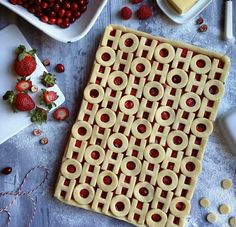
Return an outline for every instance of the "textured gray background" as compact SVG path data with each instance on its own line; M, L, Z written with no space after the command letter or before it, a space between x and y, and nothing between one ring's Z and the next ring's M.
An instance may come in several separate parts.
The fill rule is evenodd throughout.
M49 181L33 195L37 200L37 212L32 226L37 227L57 226L78 227L107 227L130 226L129 224L104 216L65 205L54 199L52 195L61 159L70 130L78 111L83 89L87 81L98 42L105 26L111 23L121 24L157 35L190 43L216 51L227 53L232 59L232 68L226 86L226 93L220 108L219 116L232 109L236 106L236 83L235 76L236 64L234 60L236 56L234 44L222 40L223 23L224 13L223 1L215 0L202 14L209 26L209 30L203 34L198 34L194 19L185 25L176 25L165 16L156 5L154 1L152 2L155 13L154 17L146 21L139 21L134 18L126 22L121 20L118 15L119 9L125 5L129 5L128 0L110 0L94 27L84 39L78 42L70 44L64 44L51 39L22 19L0 5L0 28L12 23L17 24L31 45L38 50L38 55L41 59L50 58L52 63L48 70L53 71L53 66L60 61L65 64L66 72L58 75L58 83L66 97L66 106L71 110L71 116L68 121L60 123L52 121L40 127L49 139L49 144L45 146L39 145L38 138L31 135L32 131L37 126L32 125L0 146L0 169L8 165L13 167L13 174L6 176L0 175L0 191L15 190L28 170L37 165L45 165L49 167L50 171ZM208 226L204 219L208 211L216 212L219 217L218 222L214 226L224 227L228 225L228 218L236 215L236 187L229 191L223 191L220 186L220 181L225 178L232 178L236 186L235 170L236 166L236 156L231 154L216 124L214 132L210 138L203 163L203 172L199 179L193 200L191 215L187 222L189 227L202 226ZM23 227L30 216L30 204L22 197L11 209L13 219L10 226L17 227ZM212 199L212 206L206 210L199 208L198 201L203 195ZM232 209L230 215L219 215L217 208L220 203L228 203ZM0 227L6 217L5 213L0 215ZM30 181L33 185L40 179L39 175ZM0 207L3 207L5 199L0 198Z

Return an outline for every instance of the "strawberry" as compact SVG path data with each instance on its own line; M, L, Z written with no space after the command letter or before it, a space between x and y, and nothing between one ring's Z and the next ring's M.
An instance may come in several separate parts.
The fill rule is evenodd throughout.
M32 86L32 81L29 79L27 80L23 78L19 79L18 80L16 86L16 90L20 92L26 92L30 90Z
M137 13L137 17L141 20L145 20L152 16L153 13L151 7L147 5L143 5L138 9Z
M17 74L22 77L26 77L30 75L34 72L36 68L36 64L35 55L36 51L35 49L28 51L27 52L25 46L21 45L17 48L16 52L17 54L17 58L16 58L14 67Z
M57 109L53 112L53 118L58 121L62 121L69 117L69 110L65 107L61 107Z
M133 4L137 4L143 2L143 0L131 0L132 5Z
M30 111L35 108L35 104L31 97L28 94L24 93L18 93L16 94L12 91L8 91L4 94L3 99L4 100L6 100L10 105L11 103L12 108L14 112L21 111Z
M30 114L31 120L32 122L36 122L42 124L40 123L47 122L47 111L45 109L38 107L34 108L36 109L31 110L29 114Z
M55 85L56 83L56 79L55 75L54 75L50 73L44 72L41 78L41 81L43 85L47 87L51 87Z
M122 19L127 20L131 18L133 13L132 14L132 10L128 7L123 7L120 12L121 16Z
M50 110L53 106L53 105L57 106L56 105L54 102L58 97L57 93L53 91L48 91L44 89L42 89L42 94L40 96L40 104L45 106Z

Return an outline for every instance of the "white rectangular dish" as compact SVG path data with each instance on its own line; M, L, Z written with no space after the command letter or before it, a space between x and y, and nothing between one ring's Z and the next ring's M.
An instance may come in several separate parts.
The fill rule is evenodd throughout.
M168 2L167 0L156 0L158 5L163 12L172 20L177 23L182 24L186 23L190 20L195 17L203 11L212 1L213 0L198 0L198 1L189 11L182 15L178 14Z
M14 90L17 81L17 77L12 69L12 65L14 61L15 57L15 50L21 43L28 49L32 49L18 28L14 25L9 25L0 31L0 42L5 45L0 45L0 56L1 62L0 73L1 77L0 90L0 144L2 143L22 130L32 124L28 115L28 113L24 112L13 113L13 112L9 105L1 98L7 90ZM41 84L40 77L44 71L47 71L37 56L36 55L37 68L30 77L34 85L37 85L39 92L42 88L46 88ZM57 85L52 86L54 87L46 90L51 90L56 91L59 97L55 102L57 107L59 106L65 101L65 97ZM38 97L40 92L32 94L32 97L38 106ZM53 107L53 111L56 107Z
M41 22L37 17L30 13L24 8L22 6L16 5L11 4L8 0L0 0L0 4L1 4L17 14L42 31L54 39L58 40L58 41L67 43L68 42L74 42L79 40L85 36L90 30L96 21L106 4L108 0L91 0L89 4L88 3L88 8L86 12L74 23L68 28L67 29L63 29L55 25L51 25Z

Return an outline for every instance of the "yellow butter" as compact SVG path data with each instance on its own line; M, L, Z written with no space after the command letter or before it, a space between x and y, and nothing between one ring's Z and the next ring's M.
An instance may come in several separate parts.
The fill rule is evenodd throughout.
M168 1L174 8L179 14L183 14L189 10L189 9L193 7L193 5L198 1L196 0L168 0Z

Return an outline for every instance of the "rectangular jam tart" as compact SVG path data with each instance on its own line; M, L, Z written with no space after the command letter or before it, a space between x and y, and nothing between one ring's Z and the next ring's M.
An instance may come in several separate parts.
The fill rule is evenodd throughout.
M230 65L230 61L228 57L190 45L150 35L145 33L114 25L110 25L106 29L97 51L90 79L84 91L84 96L77 119L71 130L71 135L62 162L55 193L55 197L64 203L90 210L120 219L138 226L167 227L183 226L191 208L191 201L199 174L201 173L203 157L208 138L213 130L213 123L216 118L220 100L224 93L224 84Z

